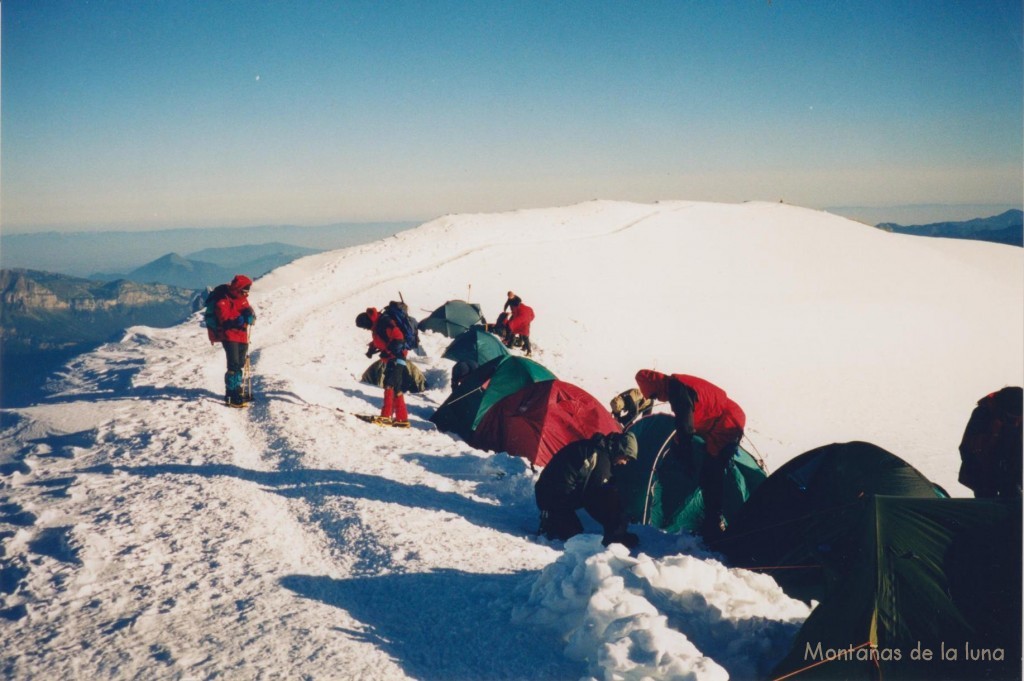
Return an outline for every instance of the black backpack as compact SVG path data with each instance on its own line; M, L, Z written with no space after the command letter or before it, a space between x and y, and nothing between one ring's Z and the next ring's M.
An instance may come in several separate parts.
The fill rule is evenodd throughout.
M959 449L962 462L958 478L961 483L974 491L976 497L1019 497L1021 493L1022 473L1022 391L1022 387L1006 387L979 400L968 421Z
M404 303L396 301L391 301L384 310L384 314L391 318L402 333L405 339L405 345L408 350L416 350L419 346L419 340L416 322L407 314L407 307Z

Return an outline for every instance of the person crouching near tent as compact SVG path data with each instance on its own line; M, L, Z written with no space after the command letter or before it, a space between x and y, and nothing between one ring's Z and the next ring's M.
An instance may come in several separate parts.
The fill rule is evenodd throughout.
M521 341L525 356L529 358L532 354L530 339L530 327L535 315L532 308L524 304L519 296L514 296L509 302L511 313L506 325L509 337L513 339L517 338ZM505 343L511 347L512 343Z
M676 432L672 450L685 463L692 461L692 436L697 435L704 439L708 456L701 466L699 483L705 507L705 516L700 533L707 543L716 539L725 531L725 521L722 512L724 479L728 464L737 451L745 429L745 413L721 388L703 379L683 374L666 375L652 370L641 370L636 375L636 381L644 398L669 402L675 418Z
M216 301L214 309L219 338L226 353L225 400L230 407L246 407L246 397L243 393L243 371L248 350L249 327L255 323L255 314L247 298L253 281L245 275L236 275L232 280L225 294Z
M370 330L372 335L366 355L369 358L378 353L384 364L384 399L381 414L373 419L374 424L409 428L408 413L404 397L404 391L406 376L406 358L408 351L403 333L395 321L388 315L379 311L375 308L367 308L366 312L358 314L356 324L359 328Z
M540 512L540 533L553 540L566 540L584 531L576 510L582 508L604 528L603 544L620 543L632 549L639 541L637 535L627 531L629 520L615 483L614 475L617 469L636 460L639 451L633 433L614 433L609 435L597 434L589 439L576 441L560 449L543 469L535 485L536 502Z

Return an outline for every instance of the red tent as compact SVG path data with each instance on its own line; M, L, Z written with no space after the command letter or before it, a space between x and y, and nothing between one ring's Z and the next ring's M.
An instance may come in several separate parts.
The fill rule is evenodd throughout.
M588 438L598 433L621 432L621 427L611 413L595 398L579 387L559 380L530 384L497 402L486 414L474 433L472 445L479 448L505 452L526 458L535 466L544 466L559 449L572 442Z

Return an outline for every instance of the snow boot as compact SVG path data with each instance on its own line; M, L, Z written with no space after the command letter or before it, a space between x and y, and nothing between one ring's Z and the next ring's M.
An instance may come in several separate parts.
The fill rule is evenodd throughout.
M245 408L249 403L244 399L241 388L237 388L230 391L227 396L227 405L236 408Z

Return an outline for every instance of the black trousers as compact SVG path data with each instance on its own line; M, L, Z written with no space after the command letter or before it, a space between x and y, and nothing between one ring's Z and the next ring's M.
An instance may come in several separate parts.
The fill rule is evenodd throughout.
M388 359L384 369L384 381L383 388L392 388L396 395L405 392L405 388L407 373L407 368L405 364L400 364L394 359Z
M603 486L587 495L583 502L583 509L596 521L601 524L605 539L621 536L628 529L629 519L624 508L617 488L610 484ZM584 528L574 508L570 505L553 504L548 508L542 508L540 532L550 539L566 540L583 532Z
M707 456L701 467L698 483L702 493L705 509L705 520L717 524L719 517L722 513L725 478L728 465L737 451L738 443L727 446L715 456Z
M225 388L228 396L235 394L240 396L241 394L243 379L243 370L249 344L231 341L224 341L222 344L226 353L227 370L225 374Z
M227 371L232 372L240 372L243 368L247 354L248 344L231 341L224 341L222 344L225 351L227 363Z

